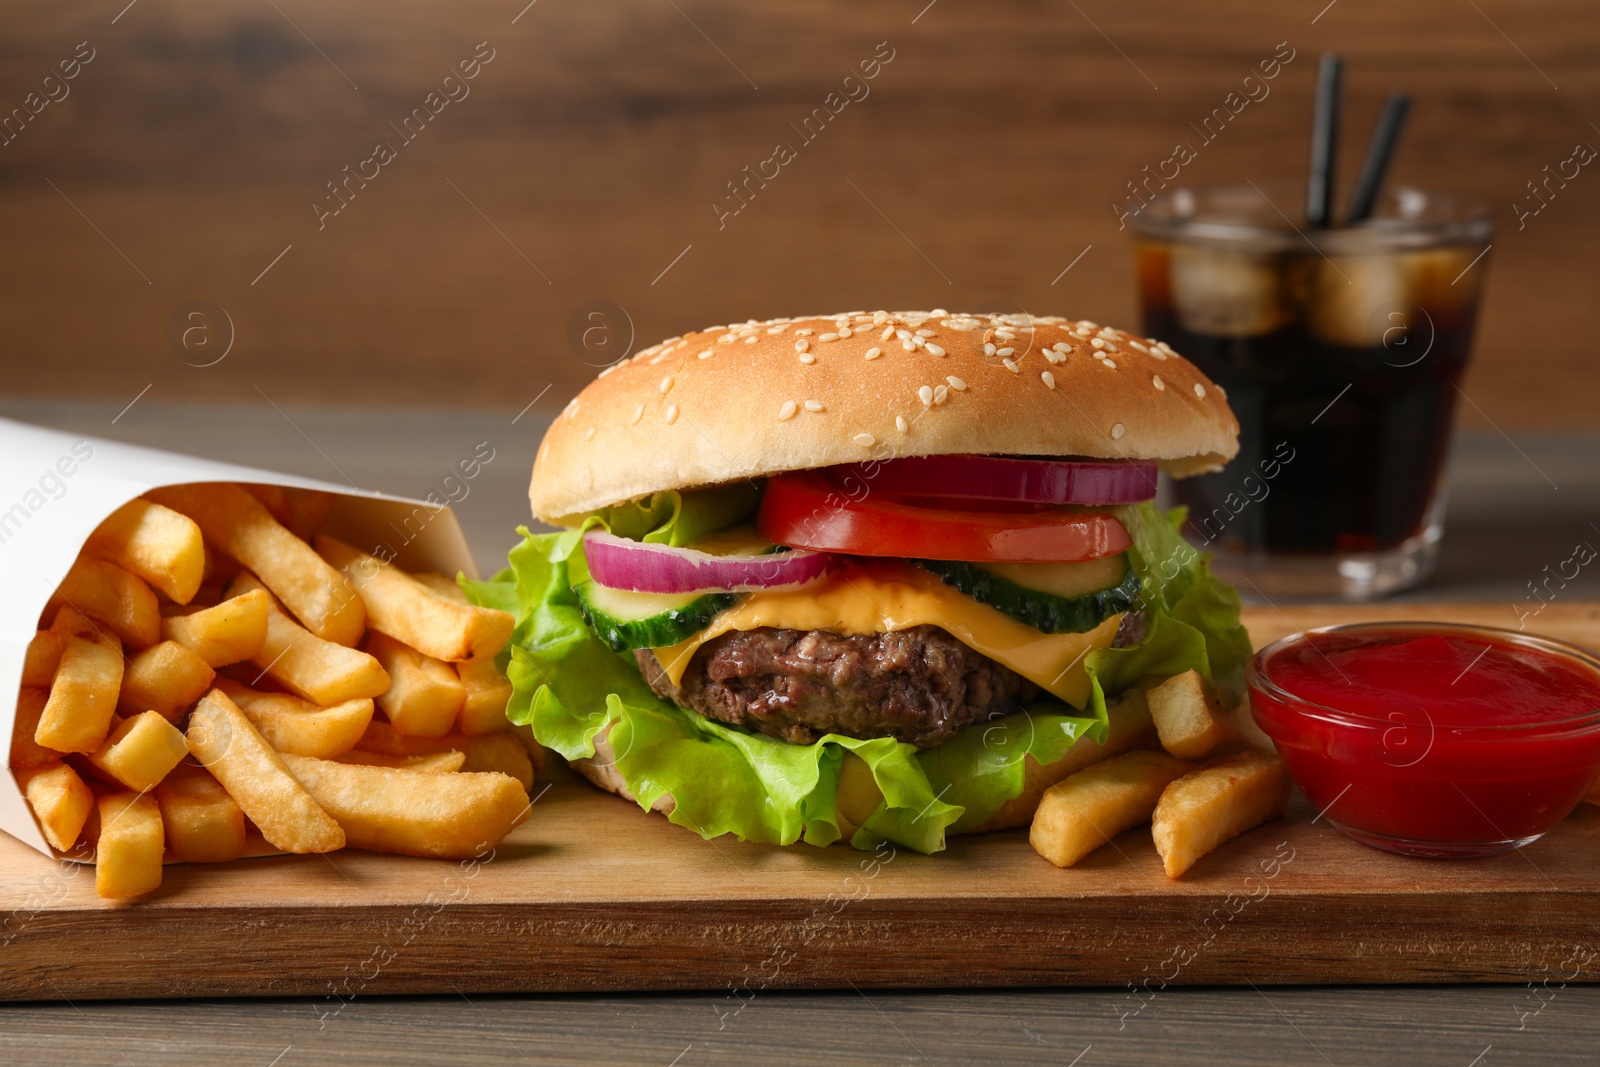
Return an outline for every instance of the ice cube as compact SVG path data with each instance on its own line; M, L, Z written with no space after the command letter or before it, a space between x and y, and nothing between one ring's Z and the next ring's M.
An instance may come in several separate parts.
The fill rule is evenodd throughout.
M1416 309L1411 276L1400 257L1392 254L1330 257L1317 262L1308 299L1307 316L1312 332L1326 343L1354 347L1377 347L1400 341L1415 325Z
M1286 323L1281 272L1277 260L1264 256L1182 245L1172 247L1170 261L1171 292L1175 311L1185 329L1201 334L1223 337L1249 337L1269 333Z
M1407 270L1412 280L1412 297L1438 321L1457 320L1468 311L1478 297L1488 258L1477 259L1484 249L1475 245L1425 250L1405 255Z

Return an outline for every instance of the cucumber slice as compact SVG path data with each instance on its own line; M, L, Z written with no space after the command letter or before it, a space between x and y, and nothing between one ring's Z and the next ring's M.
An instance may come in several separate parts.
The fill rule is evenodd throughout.
M591 580L578 583L573 589L584 617L600 638L614 651L671 646L684 640L705 627L713 617L738 599L734 593L657 594L618 590L599 585Z
M780 550L772 542L761 536L752 524L741 524L708 534L690 543L688 548L719 556L750 555L764 555Z
M1140 584L1137 576L1130 567L1118 583L1108 588L1074 597L1065 597L1026 587L973 563L958 561L924 561L919 563L947 584L1019 621L1046 633L1080 633L1092 630L1112 615L1129 610L1139 598Z

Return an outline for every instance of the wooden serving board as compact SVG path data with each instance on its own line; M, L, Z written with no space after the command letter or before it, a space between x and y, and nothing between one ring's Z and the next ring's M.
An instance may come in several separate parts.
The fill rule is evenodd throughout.
M1146 829L1130 831L1071 870L1059 871L1032 853L1024 830L958 839L939 856L711 842L557 773L528 820L487 862L462 864L359 853L253 859L217 866L173 865L156 897L134 904L110 905L94 896L92 869L58 865L7 837L0 841L0 999L298 995L331 1013L352 997L378 994L703 988L717 992L729 1013L761 989L788 987L1135 984L1128 1011L1163 984L1469 981L1600 980L1600 810L1585 805L1548 837L1520 852L1472 862L1422 861L1383 854L1343 838L1297 798L1289 816L1223 846L1177 882L1164 877ZM1245 619L1259 642L1299 628L1372 618L1428 618L1515 625L1507 605L1252 608ZM1529 628L1600 647L1600 604L1555 604Z

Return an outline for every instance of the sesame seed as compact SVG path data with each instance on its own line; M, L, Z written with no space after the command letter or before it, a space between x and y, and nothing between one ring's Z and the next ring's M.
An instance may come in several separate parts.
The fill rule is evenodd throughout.
M1148 353L1149 350L1146 346L1135 340L1130 340L1126 341L1131 347L1139 351Z
M943 308L933 308L929 314L936 317L946 316L949 314L947 310Z
M1124 436L1125 428L1122 423L1115 423L1111 429L1111 435L1113 439L1120 439Z
M939 357L946 355L946 350L942 347L936 344L928 343L925 347L928 353L934 356Z
M718 338L718 343L731 343L736 339L734 334L728 333Z
M1214 386L1220 397L1225 401L1227 400L1227 395L1224 388L1220 384Z
M754 344L759 339L754 335L748 335L743 338L744 343L749 344Z
M812 335L814 331L809 328L798 328L795 332L797 336L804 337Z
M669 375L662 379L659 386L659 391L663 394L668 393L672 388L674 384L674 378Z
M1041 379L1048 388L1054 390L1056 387L1055 379L1053 375L1049 370L1041 372Z
M965 391L967 388L967 383L962 379L956 376L947 376L946 380L951 388L957 391Z
M1019 366L1014 360L1009 359L1005 359L1001 361L1005 367L1014 374L1020 373Z
M879 310L873 313L872 318L873 325L879 325L886 321L889 317L887 311Z
M1078 324L1080 328L1092 331L1100 328L1099 324L1096 323L1089 320L1081 320Z
M925 407L933 405L933 391L931 387L925 385L919 388L917 395Z
M1149 354L1154 358L1161 361L1165 361L1167 358L1166 354L1165 354L1158 349L1150 349Z
M1111 358L1107 358L1102 361L1102 365L1110 369L1116 369L1117 364Z
M925 329L920 329L915 332L916 336L927 338L935 336L933 331Z
M948 397L949 393L949 387L943 383L934 388L933 394L934 404L936 405L944 403Z
M838 332L838 337L842 339L849 339L853 334L853 330L847 326L845 327L841 327Z
M911 331L904 329L900 329L895 331L894 335L903 341L909 340L913 335Z
M908 352L915 351L916 346L913 338L900 341L903 349Z
M835 332L822 333L818 338L819 342L831 342L836 341L840 338L840 334Z
M671 425L676 421L679 412L677 406L673 404L668 404L665 413L665 420L667 425Z
M808 365L816 363L816 357L812 354L808 352L803 352L798 356L800 363Z
M714 354L714 349L706 349L698 352L698 359L704 360L711 358Z
M1106 347L1106 343L1101 337L1095 337L1089 342L1094 349L1103 349Z
M1161 376L1155 375L1152 379L1152 383L1155 389L1159 391L1165 391L1165 384Z
M1003 357L1012 355L1015 350L1013 347L1005 347L997 349L997 354Z
M1194 392L1197 397L1204 400L1206 393L1205 388L1202 383L1196 382L1193 387Z
M1097 360L1104 360L1108 357L1104 351L1097 350L1090 353L1092 357Z
M879 358L882 354L882 349L878 347L870 347L865 354L865 359L870 361Z
M903 434L907 432L909 427L905 419L900 416L896 416L895 422L897 430Z
M1064 362L1066 358L1065 354L1054 350L1044 350L1042 353L1048 362L1054 365Z
M590 425L586 430L583 436L583 440L587 441L593 438L596 433L596 428Z
M780 408L778 416L779 421L786 421L794 416L797 411L797 404L792 400L786 400Z
M886 341L895 336L895 327L891 324L886 326L880 336L880 340Z
M808 341L803 338L796 341L794 345L796 351L803 353L809 350L810 344Z
M640 420L644 412L644 405L639 403L635 408L629 421L630 425L636 425Z
M804 407L808 412L817 413L825 411L825 406L821 401L813 399L809 399L804 402Z
M997 350L995 345L991 343L985 343L983 347L984 354L987 356L993 356L996 354Z
M853 440L857 445L864 447L871 447L877 442L873 435L866 433L854 435Z

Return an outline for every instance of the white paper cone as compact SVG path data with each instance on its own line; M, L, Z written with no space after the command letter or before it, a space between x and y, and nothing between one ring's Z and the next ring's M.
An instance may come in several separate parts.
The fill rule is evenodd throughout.
M89 534L115 509L152 488L194 482L234 481L327 491L340 497L321 530L368 551L386 545L402 569L478 576L469 549L452 510L440 503L401 498L299 477L62 432L0 418L0 601L0 732L9 750L25 653L46 603L73 563ZM13 774L7 774L0 789L0 829L48 855L57 855L42 837Z

